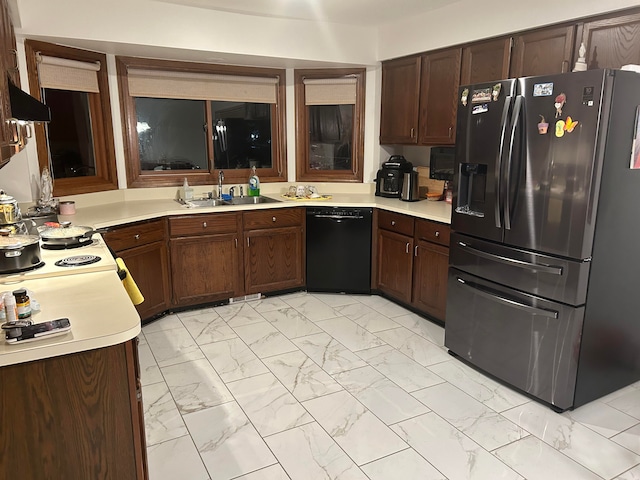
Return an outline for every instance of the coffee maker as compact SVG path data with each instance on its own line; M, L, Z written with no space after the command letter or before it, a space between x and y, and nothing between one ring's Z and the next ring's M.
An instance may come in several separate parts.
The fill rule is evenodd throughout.
M375 195L378 196L393 198L400 198L402 194L402 190L404 175L413 171L413 165L400 155L392 155L387 161L383 163L381 169L378 170L376 177L376 188Z

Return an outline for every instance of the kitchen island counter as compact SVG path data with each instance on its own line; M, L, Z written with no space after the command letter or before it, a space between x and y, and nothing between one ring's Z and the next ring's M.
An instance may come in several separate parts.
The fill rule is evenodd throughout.
M0 343L0 367L97 349L123 343L136 337L140 331L140 319L115 270L26 280L11 284L2 284L2 291L10 291L26 287L41 306L40 311L33 314L31 319L34 324L65 317L71 322L71 331L59 336L39 339L34 341L14 344Z

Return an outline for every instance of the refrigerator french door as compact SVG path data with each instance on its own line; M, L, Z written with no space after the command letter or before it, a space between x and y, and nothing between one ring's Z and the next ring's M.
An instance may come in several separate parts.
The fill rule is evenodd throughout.
M452 214L452 228L457 231L514 246L578 259L587 258L591 251L599 180L598 153L601 132L605 129L601 113L609 107L602 102L605 85L605 70L594 70L575 75L557 75L545 77L531 77L465 87L469 92L469 101L458 106L456 155L458 169L456 206ZM501 84L497 99L474 103L473 96L486 100L479 92L492 92ZM537 125L544 121L549 124L543 135ZM562 119L562 132L556 133L557 119ZM564 130L569 118L574 126ZM561 94L564 102L555 102ZM559 109L555 103L563 103Z
M445 346L458 357L560 410L571 409L640 379L640 356L635 354L640 338L635 287L640 281L637 259L640 242L640 223L637 218L640 201L640 169L630 169L635 136L640 143L640 75L628 71L595 70L550 76L531 77L460 87L458 106L456 156L445 335Z

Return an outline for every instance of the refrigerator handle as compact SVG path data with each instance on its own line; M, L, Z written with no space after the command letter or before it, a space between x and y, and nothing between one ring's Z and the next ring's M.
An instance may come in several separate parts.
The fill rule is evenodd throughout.
M456 275L456 280L465 287L473 290L476 294L493 301L496 301L517 309L529 312L529 313L549 318L558 319L559 312L535 307L507 298L495 294L482 288L478 285L472 282L468 282L457 276Z
M520 113L522 108L523 96L519 95L515 98L514 110L512 118L508 157L506 171L504 177L505 182L504 187L504 221L506 230L511 230L510 196L510 185L511 169L513 157L513 150L515 138L515 133L520 120Z
M530 270L534 272L551 274L561 276L564 268L556 266L535 264L499 255L488 253L470 246L463 242L458 241L458 245L475 255L484 258L506 264Z
M498 154L496 159L495 176L496 181L495 182L495 222L496 228L502 228L501 221L501 207L500 176L502 165L502 160L504 151L506 128L507 130L507 119L513 96L506 96L501 121L501 130Z

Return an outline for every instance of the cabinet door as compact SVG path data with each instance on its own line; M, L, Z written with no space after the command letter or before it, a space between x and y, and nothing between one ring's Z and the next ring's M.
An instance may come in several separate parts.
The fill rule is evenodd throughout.
M124 260L129 271L145 299L143 303L135 307L143 321L168 309L170 305L170 278L168 264L168 253L165 243L161 241L133 248L119 252L119 256Z
M463 50L461 74L461 79L460 83L463 85L487 82L496 81L508 78L509 70L511 43L511 37L484 42L475 43L464 48Z
M240 260L240 248L237 235L232 234L201 236L175 238L170 240L170 249L173 292L173 304L177 306L184 306L210 302L236 297L242 294L242 266Z
M567 26L563 27L549 28L522 34L514 37L514 45L511 58L510 78L526 76L547 75L571 71L573 49L575 34L575 26Z
M246 231L244 236L245 288L247 294L270 292L303 286L304 282L303 263L303 227L286 227L270 229Z
M587 49L586 61L589 69L612 68L619 68L627 64L640 64L640 13L602 19L584 23L582 39ZM579 41L574 52L578 53Z
M14 77L16 74L11 72L16 60L12 53L14 38L6 1L3 0L0 4L0 72L3 72L0 76L0 167L4 165L16 151L14 147L8 145L14 138L12 134L12 125L6 122L11 116L11 108L9 103L8 80L8 75Z
M384 62L383 61L382 71L381 117L380 138L380 144L413 144L417 143L419 104L420 72L421 57L417 56Z
M461 49L457 48L423 56L422 61L420 101L420 120L419 143L430 145L455 144L455 127L457 107L457 99L460 76L461 60Z
M420 310L441 321L445 321L447 283L449 251L448 247L420 240L417 241L414 253L413 286L413 305Z
M380 290L397 299L409 304L411 300L412 280L413 252L413 238L385 230L380 229L378 232L378 256L377 260L378 268L378 274L377 283Z
M137 413L137 386L131 372L133 358L131 347L125 343L112 346L2 367L0 371L0 405L0 424L2 428L0 444L3 454L0 464L0 478L25 480L48 479L98 479L143 480L146 476L144 445L144 430Z

